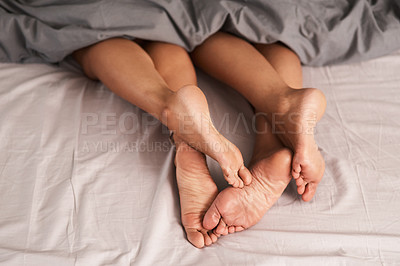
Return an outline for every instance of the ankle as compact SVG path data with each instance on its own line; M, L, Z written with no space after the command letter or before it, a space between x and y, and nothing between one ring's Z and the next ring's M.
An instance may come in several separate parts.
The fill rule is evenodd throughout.
M173 138L173 139L175 143L176 150L176 154L186 154L186 155L190 153L191 152L198 152L197 150L192 147L179 137L178 137L174 135Z
M267 100L263 100L263 102L259 105L261 106L256 107L256 110L269 114L280 112L284 112L284 110L288 108L287 107L288 99L290 99L295 89L292 88L286 85L284 86L277 87L273 90L272 90L270 94L268 94Z
M167 95L166 95L164 100L163 103L160 114L160 118L159 120L171 130L175 130L174 126L170 124L174 116L175 117L174 113L175 108L174 108L176 100L176 92L172 91Z
M175 135L177 134L174 134L172 137L173 142L174 142L176 147L176 151L179 152L184 148L187 146L190 146L179 137Z
M191 85L186 85L176 91L171 91L167 94L165 96L163 107L161 111L160 121L167 126L170 130L174 130L176 133L179 128L179 116L185 115L189 115L191 111L188 106L184 104L189 98L195 94L200 94L205 98L204 94L201 91L197 86Z

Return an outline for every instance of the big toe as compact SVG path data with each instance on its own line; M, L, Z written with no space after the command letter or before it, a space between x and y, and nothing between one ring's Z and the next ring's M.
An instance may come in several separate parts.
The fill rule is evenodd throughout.
M240 178L242 179L244 184L247 185L249 185L250 184L252 180L252 176L249 170L244 166L242 166L239 171Z
M187 230L186 228L187 237L190 243L195 246L195 247L200 248L204 247L205 243L205 240L203 234L196 229L192 228L188 228Z
M220 219L218 226L215 229L215 233L219 234L220 235L224 235L228 234L228 228L226 224L223 219Z
M207 211L203 219L203 227L208 230L211 230L217 226L220 220L221 216L214 202Z

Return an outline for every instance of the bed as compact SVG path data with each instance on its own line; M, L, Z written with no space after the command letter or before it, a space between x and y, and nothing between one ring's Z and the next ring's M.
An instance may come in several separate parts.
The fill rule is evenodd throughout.
M393 265L400 262L400 175L398 170L400 142L400 51L380 58L360 63L312 68L304 67L304 85L321 88L327 96L328 104L326 114L316 128L316 138L326 162L325 174L314 199L308 203L302 201L296 193L295 183L290 183L282 196L257 225L243 232L221 237L215 245L201 249L194 248L186 239L180 220L179 201L174 172L174 148L168 137L168 131L155 119L112 93L100 83L87 79L72 60L68 59L57 65L35 64L0 64L0 265L291 265ZM213 120L218 129L240 148L247 162L251 154L254 134L249 131L253 114L250 105L236 92L199 71L199 84L207 96ZM207 159L212 174L221 189L226 186L216 162Z
M80 3L73 1L19 1L0 0L0 44L0 265L72 265L76 266L101 265L400 265L400 108L400 5L394 1L336 1L334 6L328 1L275 1L259 0L243 5L240 0L199 1L87 1ZM328 103L326 113L316 128L316 140L326 161L326 171L312 202L303 202L297 194L295 183L291 182L283 194L258 224L245 231L222 237L210 247L197 249L187 241L180 219L180 211L174 164L174 144L170 142L168 129L147 113L118 97L102 84L86 78L77 64L68 56L73 50L114 36L169 41L185 47L189 51L214 32L221 29L252 41L267 43L281 41L297 52L304 64L304 86L320 88L326 95ZM219 131L240 148L246 163L250 161L254 140L252 108L244 98L232 89L197 70L199 85L206 95L213 121ZM207 157L208 166L220 190L227 186L218 165ZM78 3L82 12L74 12ZM137 18L135 26L130 18Z

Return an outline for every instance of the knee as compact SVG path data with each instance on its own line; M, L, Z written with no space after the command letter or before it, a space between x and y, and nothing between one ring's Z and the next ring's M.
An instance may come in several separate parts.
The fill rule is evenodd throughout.
M150 42L143 47L153 60L155 65L156 69L163 78L168 82L175 83L169 85L174 87L177 76L178 75L180 81L184 81L185 84L179 84L178 88L183 85L191 84L195 84L197 83L195 71L191 59L189 55L185 49L179 46L171 44L158 42Z
M176 45L173 53L176 58L176 64L180 66L184 66L191 65L192 63L190 57L188 53L184 48L177 46Z
M84 72L89 78L94 79L98 79L96 74L97 70L101 68L106 64L110 62L119 55L122 54L129 55L130 52L137 52L142 49L134 42L130 40L122 38L112 38L94 44L78 50L72 54L73 58L80 64ZM150 64L153 64L152 59L144 52L140 54L142 54L146 57Z
M90 50L92 46L87 46L89 47L82 48L73 52L72 55L72 56L79 64L82 67L83 71L86 75L88 77L91 79L95 80L96 78L92 72L90 68L90 66L88 56Z
M194 67L193 67L191 59L187 51L183 48L179 46L175 45L166 44L166 50L165 50L169 55L168 57L172 59L168 61L166 65L159 69L161 75L164 76L173 75L177 73L191 72L192 70L194 74Z

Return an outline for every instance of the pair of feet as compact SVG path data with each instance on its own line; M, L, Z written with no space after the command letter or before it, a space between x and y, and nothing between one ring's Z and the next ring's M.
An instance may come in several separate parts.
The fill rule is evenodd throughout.
M256 160L250 169L253 179L250 185L240 188L228 187L218 194L218 190L208 170L204 155L184 144L179 144L175 160L177 180L180 197L181 209L181 219L189 241L195 246L199 248L215 243L220 236L244 230L257 223L281 195L291 179L290 168L292 153L289 149L283 148L264 158ZM181 149L187 149L184 153Z
M210 119L206 118L210 124L208 130L208 135L200 133L194 141L187 135L183 137L184 141L177 143L177 153L175 161L177 169L177 179L181 202L181 219L189 240L195 247L202 247L214 243L220 235L241 231L250 227L258 222L269 208L273 205L280 196L293 176L296 180L299 194L302 194L305 201L311 200L324 171L324 162L314 141L313 130L317 121L323 114L325 107L325 99L322 93L315 89L293 90L293 94L285 97L285 102L281 103L274 119L281 122L276 124L276 129L281 133L280 140L292 150L283 147L273 152L266 150L253 159L249 172L243 165L243 160L240 153L236 147L220 135L213 127ZM222 150L211 150L211 157L217 160L223 170L225 178L231 186L219 193L210 175L203 154L190 147L191 146L201 151L208 149L206 145L217 142L221 144ZM204 109L196 96L197 106L201 113L207 117L208 108ZM185 91L185 101L191 103L193 92L187 93L190 89ZM178 138L183 135L179 133Z
M324 161L314 140L314 130L317 123L325 111L326 103L325 97L320 90L311 88L305 89L289 89L287 94L283 94L274 101L275 108L258 111L263 113L282 143L294 152L291 167L291 174L296 180L299 194L303 195L303 201L311 200L322 177L324 169ZM162 122L175 132L175 135L197 150L208 155L219 163L227 182L234 187L240 188L251 183L252 175L244 165L242 156L237 147L230 142L217 131L212 123L206 98L200 89L196 86L188 85L178 90L169 100L161 118Z

